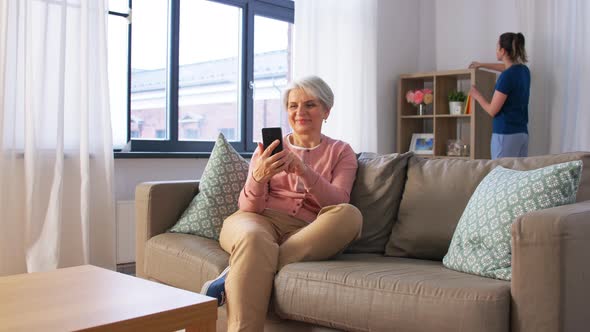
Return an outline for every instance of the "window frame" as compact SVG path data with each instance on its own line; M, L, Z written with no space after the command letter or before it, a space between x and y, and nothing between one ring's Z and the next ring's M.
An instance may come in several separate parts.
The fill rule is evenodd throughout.
M128 41L127 50L127 89L126 93L127 97L126 108L127 117L126 130L126 142L129 142L131 138L131 97L131 50L132 42L131 44L132 32L132 0L128 0L128 9L127 13L115 11L108 10L108 15L118 16L127 19L128 23L127 28L127 43ZM114 149L114 153L120 152L120 149Z
M136 139L131 138L131 73L132 19L129 25L128 34L128 60L127 119L127 142L131 142L130 152L149 153L177 153L208 156L214 145L215 141L182 141L178 139L179 133L179 111L178 107L179 71L179 45L181 0L168 0L168 30L166 104L168 140ZM256 148L257 144L253 142L253 117L254 111L253 90L250 83L254 81L254 22L255 16L262 16L294 24L294 2L290 0L206 0L214 2L241 8L243 17L242 22L241 51L242 57L239 61L241 65L240 92L240 134L239 141L229 142L237 151L245 155L251 154ZM109 11L109 14L127 17L131 15ZM132 14L132 4L133 0L129 0L129 10Z

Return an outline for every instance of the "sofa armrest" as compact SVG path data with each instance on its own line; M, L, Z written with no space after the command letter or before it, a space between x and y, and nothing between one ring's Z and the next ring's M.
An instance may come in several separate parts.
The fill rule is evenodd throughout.
M198 191L199 181L168 181L166 182L148 182L139 184L136 188L135 196L136 226L136 275L140 277L145 277L144 266L144 250L146 242L154 236L162 233L174 225Z
M578 203L529 213L517 219L512 226L512 279L511 283L512 301L512 331L579 331L587 329L590 323L587 305L590 295L590 200Z

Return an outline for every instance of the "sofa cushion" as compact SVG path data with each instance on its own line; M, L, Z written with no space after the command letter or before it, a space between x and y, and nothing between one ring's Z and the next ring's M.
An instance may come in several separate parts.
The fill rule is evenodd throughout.
M147 278L152 279L184 289L196 292L200 291L203 284L208 280L214 279L228 266L229 254L224 251L216 241L193 235L176 233L164 233L153 237L146 242L145 253L145 273Z
M427 159L414 156L410 158L407 173L407 179L399 210L398 220L393 227L390 239L386 247L386 255L401 257L411 257L438 260L442 260L447 251L456 226L471 196L480 182L491 170L497 166L518 170L529 170L574 160L583 160L582 176L576 202L590 200L590 153L566 153L561 154L522 158L504 158L496 160Z
M358 208L363 216L363 224L361 236L347 248L347 252L360 253L383 253L397 215L405 180L408 159L413 155L411 153L379 155L372 153L362 153L358 158L358 168L354 185L351 194L350 203Z
M230 215L237 211L239 195L245 183L248 173L248 162L238 154L235 150L226 140L224 136L220 133L212 151L201 178L199 188L199 193L195 196L178 221L169 231L197 235L212 239L218 240L223 221Z
M345 254L332 261L294 263L286 266L275 277L274 308L281 317L352 331L457 331L508 331L510 327L510 283L457 272L444 268L440 262L389 257L372 254Z
M510 170L499 166L490 172L481 182L470 199L454 233L449 250L443 260L444 266L455 270L503 280L511 280L511 224L519 217L529 212L574 203L580 179L581 161L573 161L549 166L535 170L525 171Z

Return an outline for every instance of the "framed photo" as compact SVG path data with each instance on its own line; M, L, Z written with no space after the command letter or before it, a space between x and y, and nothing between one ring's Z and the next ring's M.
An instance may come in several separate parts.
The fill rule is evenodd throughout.
M414 152L416 154L433 155L434 147L434 135L431 133L413 133L411 142L409 150Z

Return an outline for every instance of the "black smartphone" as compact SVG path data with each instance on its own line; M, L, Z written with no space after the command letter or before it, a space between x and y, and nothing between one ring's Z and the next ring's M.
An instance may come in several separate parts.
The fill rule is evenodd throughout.
M283 150L282 139L282 131L280 127L270 127L268 128L262 128L262 132L263 144L265 150L273 141L274 141L278 139L280 142L278 146L272 151L271 155L273 155Z

